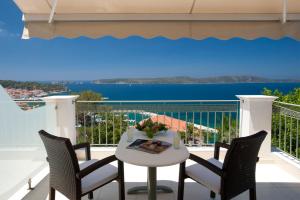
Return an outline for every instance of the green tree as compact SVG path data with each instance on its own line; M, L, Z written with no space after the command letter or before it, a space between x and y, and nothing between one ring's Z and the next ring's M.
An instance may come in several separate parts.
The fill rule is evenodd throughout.
M78 97L77 101L99 101L103 100L102 95L101 93L94 92L90 90L86 91L83 91L79 93L79 97Z
M278 103L275 102L273 107L272 124L272 145L278 147L296 157L298 151L298 159L300 155L300 151L299 144L300 144L299 137L297 137L297 133L300 133L299 126L299 120L298 116L300 115L300 106L287 105ZM289 92L290 93L284 94L278 90L272 90L265 88L262 92L265 95L273 96L277 96L279 98L275 101L286 103L300 105L300 88L296 88Z
M128 121L123 113L116 113L111 106L108 105L104 102L101 94L91 91L84 91L79 93L79 97L76 104L77 128L77 134L78 142L89 142L95 145L103 145L118 144L119 141L122 134L125 132L128 125ZM79 101L88 101L86 102L77 102Z
M282 92L277 89L273 90L266 88L264 88L262 92L262 94L270 96L274 96L278 97L277 101L288 103L295 104L300 104L300 88L295 88L291 91L288 93L284 95Z

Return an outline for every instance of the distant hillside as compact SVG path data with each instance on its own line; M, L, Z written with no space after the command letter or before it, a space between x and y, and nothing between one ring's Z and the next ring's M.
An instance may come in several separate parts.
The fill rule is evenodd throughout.
M105 79L101 79L92 81L93 83L98 84L176 84L191 84L200 83L198 84L204 83L202 84L209 83L260 83L281 82L300 82L300 80L296 80L274 79L270 79L261 77L251 76L219 76L215 77L199 78L195 78L184 76L180 76L176 77L172 77L150 78L127 78Z
M0 80L0 85L1 85L5 88L25 89L30 90L35 90L37 89L42 90L46 92L61 91L65 91L66 89L64 85L60 84L43 83L37 82L25 82L9 80Z

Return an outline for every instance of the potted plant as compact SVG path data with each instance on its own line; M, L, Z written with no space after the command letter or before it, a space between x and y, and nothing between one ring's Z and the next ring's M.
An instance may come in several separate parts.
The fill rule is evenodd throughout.
M142 131L146 133L147 137L152 139L157 133L163 131L167 131L168 129L165 124L160 123L156 122L154 122L150 119L147 119L140 124L139 122L136 126L136 128L140 131Z

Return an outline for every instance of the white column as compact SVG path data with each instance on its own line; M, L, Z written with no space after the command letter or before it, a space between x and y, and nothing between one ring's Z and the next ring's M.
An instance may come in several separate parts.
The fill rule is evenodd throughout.
M75 101L78 96L73 96L70 95L66 96L52 96L44 97L43 99L46 103L46 105L53 106L55 107L56 112L54 123L55 129L55 133L51 133L58 136L63 137L69 138L71 140L72 144L76 144L76 129L75 124L76 126L75 114L76 116L75 109Z
M272 103L277 97L272 96L258 95L236 95L241 100L240 107L240 117L239 136L242 137L248 136L256 133L264 129L268 134L263 143L261 147L259 155L263 158L266 159L271 152L271 134L272 112Z

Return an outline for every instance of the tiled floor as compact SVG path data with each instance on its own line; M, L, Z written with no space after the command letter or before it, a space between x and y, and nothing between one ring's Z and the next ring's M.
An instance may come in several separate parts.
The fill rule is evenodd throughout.
M298 200L300 196L300 178L298 174L293 173L277 163L263 163L257 165L257 196L259 200ZM171 166L171 167L158 168L158 184L161 184L169 186L175 191L169 194L158 194L157 199L160 200L176 200L177 194L178 166ZM134 186L146 185L146 168L125 164L125 180L126 190ZM209 199L209 190L202 186L190 180L187 180L185 186L185 200L204 200ZM113 182L94 192L94 199L99 200L118 200L118 187L117 183ZM46 200L48 191L48 180L46 177L36 188L23 199L25 200ZM131 200L147 200L147 194L139 194L137 195L126 195L126 199ZM248 192L246 192L235 198L235 200L240 200L249 199ZM62 200L66 199L62 195L57 193L57 199ZM218 195L216 200L220 199ZM84 200L88 199L86 196Z

